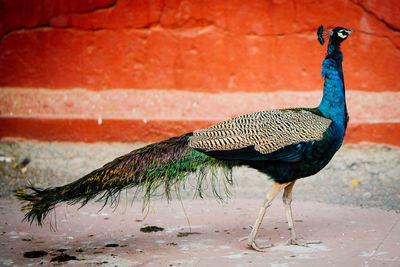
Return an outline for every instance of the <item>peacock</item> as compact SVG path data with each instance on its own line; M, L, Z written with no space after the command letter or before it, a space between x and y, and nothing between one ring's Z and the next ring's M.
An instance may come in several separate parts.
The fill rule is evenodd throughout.
M35 221L38 225L42 225L44 217L60 203L65 202L70 205L79 203L83 206L91 200L104 201L104 205L118 203L120 190L134 187L144 193L143 198L148 201L162 189L163 195L170 197L172 190L184 185L189 173L195 173L197 181L197 188L201 196L204 184L215 184L217 180L232 183L232 168L236 166L247 166L265 174L273 180L274 184L267 194L251 232L246 238L248 246L258 251L264 251L268 246L263 246L256 243L256 236L267 209L279 192L283 190L283 200L290 232L289 244L305 246L313 242L303 240L297 237L293 222L291 205L292 197L292 190L297 179L312 175L324 168L341 146L344 138L349 118L347 113L342 65L343 55L340 48L341 43L354 31L339 26L331 30L325 30L321 24L317 30L318 40L322 46L328 38L327 53L323 62L321 76L325 78L322 99L317 108L292 108L261 111L236 117L209 127L191 132L140 148L115 159L72 183L57 187L42 189L30 186L16 192L17 199L28 202L21 208L26 211L25 218L31 223ZM219 196L218 190L214 190L216 195Z

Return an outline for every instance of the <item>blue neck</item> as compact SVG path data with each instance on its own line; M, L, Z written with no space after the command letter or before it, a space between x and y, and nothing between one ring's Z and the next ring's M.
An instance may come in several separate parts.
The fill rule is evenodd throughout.
M330 42L328 46L328 53L322 64L322 71L321 76L325 78L323 93L323 97L318 108L327 118L331 119L339 131L344 136L347 124L347 111L345 97L345 89L343 76L342 63L343 56L338 45Z

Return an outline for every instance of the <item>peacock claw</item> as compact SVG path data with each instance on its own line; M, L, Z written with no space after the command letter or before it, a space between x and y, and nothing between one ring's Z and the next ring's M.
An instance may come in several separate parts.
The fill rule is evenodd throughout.
M273 244L269 244L261 246L256 243L255 240L250 240L250 238L246 236L247 237L240 238L239 241L249 240L248 241L247 243L248 247L260 252L265 252L267 248L270 248L274 246Z
M269 244L261 246L260 246L254 241L250 242L248 242L248 246L252 248L257 251L261 252L265 252L267 248L270 248L274 246L273 244Z
M247 236L240 238L238 241L240 242L248 239L248 236Z
M308 247L309 244L318 244L322 243L322 241L316 240L309 240L309 241L301 239L295 238L294 239L290 238L287 242L287 245L296 245L306 247Z

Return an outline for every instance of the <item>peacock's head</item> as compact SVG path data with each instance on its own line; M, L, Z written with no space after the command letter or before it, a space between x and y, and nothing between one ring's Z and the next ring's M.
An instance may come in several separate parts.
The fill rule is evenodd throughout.
M325 40L329 38L331 42L340 45L340 43L347 39L347 37L355 30L348 29L341 27L337 27L332 30L323 29L323 25L320 25L317 32L318 38L318 40L322 46L324 44Z

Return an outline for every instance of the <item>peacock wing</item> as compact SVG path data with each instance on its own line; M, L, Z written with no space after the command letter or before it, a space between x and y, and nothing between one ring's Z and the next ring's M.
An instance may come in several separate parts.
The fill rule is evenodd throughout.
M189 146L206 154L219 159L234 160L258 160L277 159L285 161L292 161L300 159L303 152L311 148L315 141L322 140L325 132L332 122L323 116L317 109L303 109L299 108L295 109L269 110L257 112L236 117L201 130L194 131L189 140Z

